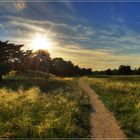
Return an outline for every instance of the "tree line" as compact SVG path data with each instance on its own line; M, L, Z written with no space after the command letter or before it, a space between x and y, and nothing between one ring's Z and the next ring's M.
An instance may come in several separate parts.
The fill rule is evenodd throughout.
M94 71L94 73L92 74L97 75L140 75L140 67L138 68L132 69L131 66L127 65L121 65L117 68L119 69L109 69L101 71Z
M32 70L37 71L35 72L41 71L57 75L62 76L75 76L92 75L92 70L91 68L87 69L88 68L82 68L77 65L75 65L70 61L66 61L62 58L51 58L49 52L44 50L39 50L35 52L34 52L31 50L22 50L23 46L24 46L23 44L19 44L9 43L9 41L4 41L6 42L0 41L0 80L2 80L2 76L12 70L14 70L18 72L16 73L20 73L24 72L28 70Z
M39 50L35 52L34 52L31 50L22 50L22 49L24 45L23 44L19 44L9 43L9 41L4 41L6 42L0 41L0 80L2 80L2 76L12 70L14 70L18 72L16 73L21 73L26 71L28 70L32 70L37 72L41 71L53 74L60 76L75 76L94 75L140 75L140 67L136 69L132 69L131 66L127 65L121 65L117 68L119 69L110 69L99 71L95 71L93 72L91 68L82 68L77 65L74 65L71 61L67 61L62 58L57 57L55 58L51 58L49 52L44 50Z

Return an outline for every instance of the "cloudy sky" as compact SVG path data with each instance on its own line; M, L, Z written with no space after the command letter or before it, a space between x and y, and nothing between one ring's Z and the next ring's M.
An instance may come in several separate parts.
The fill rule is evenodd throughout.
M24 49L33 49L32 42L34 37L38 34L47 37L51 42L51 47L48 49L52 57L63 57L64 59L73 61L74 63L84 67L91 67L95 70L100 70L110 68L117 68L121 64L131 65L133 67L140 67L140 3L136 2L135 3L129 2L63 2L32 2L22 1L20 2L0 2L0 40L4 41L8 40L15 43L25 44Z

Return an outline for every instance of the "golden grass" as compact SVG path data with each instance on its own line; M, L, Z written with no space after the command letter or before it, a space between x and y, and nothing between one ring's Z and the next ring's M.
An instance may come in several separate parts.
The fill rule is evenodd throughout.
M140 79L131 77L128 78L124 77L119 77L113 78L109 77L111 78L85 78L91 85L92 88L98 93L100 97L104 102L104 103L108 108L110 111L114 112L114 114L119 121L121 126L121 127L128 136L129 137L136 137L140 138Z
M8 83L3 84L4 88L0 88L0 137L5 138L30 138L28 137L37 138L60 138L64 137L68 138L75 137L89 137L89 123L88 99L86 95L82 93L82 92L77 86L77 81L73 79L74 80L64 80L59 83L58 78L55 82L55 78L46 80L43 84L44 90L41 90L39 85L43 80L39 81L38 79L36 86L28 88L28 89L24 88L20 88L17 90L13 90L13 82L15 82L14 87L16 86L16 82L21 83L28 83L33 81L29 81L28 82L29 78L21 77L15 78L16 80L9 81ZM54 90L52 90L51 84L55 84ZM20 82L20 79L24 80L24 82ZM47 94L46 91L50 91ZM7 88L7 86L11 88ZM64 86L63 81L65 84ZM9 86L7 85L12 84ZM57 83L55 83L58 82L58 86Z

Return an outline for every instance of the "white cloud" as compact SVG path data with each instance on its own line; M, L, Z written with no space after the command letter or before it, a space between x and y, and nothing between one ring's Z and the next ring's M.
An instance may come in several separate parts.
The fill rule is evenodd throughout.
M3 24L0 24L0 29L4 29L4 28Z

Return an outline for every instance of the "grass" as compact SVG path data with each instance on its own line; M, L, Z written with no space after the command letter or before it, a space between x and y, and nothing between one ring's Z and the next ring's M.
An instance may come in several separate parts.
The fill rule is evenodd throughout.
M89 137L89 110L88 97L78 87L77 83L77 79L73 78L62 78L46 75L40 74L36 75L34 72L27 73L18 75L12 74L8 75L0 85L0 137L5 138L38 138L67 138L76 137L74 138L83 137Z
M90 78L86 79L91 85L91 86L99 95L99 96L103 101L106 107L112 112L113 112L119 122L121 127L124 131L127 136L135 138L135 137L140 138L140 77L123 77L119 76L121 77L112 77L100 78Z

